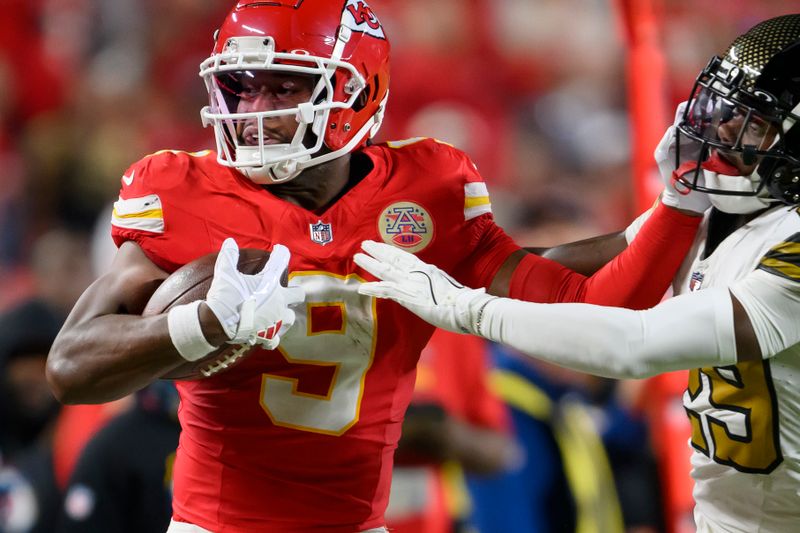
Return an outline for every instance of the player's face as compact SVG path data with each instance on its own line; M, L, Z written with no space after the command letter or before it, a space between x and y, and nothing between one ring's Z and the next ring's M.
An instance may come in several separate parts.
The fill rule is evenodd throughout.
M683 126L692 132L694 136L707 140L713 146L720 157L734 166L740 175L747 176L752 174L759 162L759 157L770 150L779 133L780 119L768 110L752 107L742 100L743 96L732 98L722 94L720 88L710 88L704 85L696 85L694 93L690 99Z
M239 79L240 85L237 92L238 100L236 112L241 113L272 111L295 108L302 103L310 101L315 82L312 76L263 71L243 71ZM264 145L290 143L299 125L294 114L263 119L264 137ZM236 126L240 144L251 146L258 145L258 120L254 118L244 120Z
M718 131L718 137L725 145L734 146L750 147L759 151L767 151L776 138L778 131L770 122L756 115L752 115L748 117L746 113L738 108L733 108L730 112L730 119L719 124ZM758 162L746 164L740 152L723 152L719 154L736 167L744 177L750 174L756 170Z

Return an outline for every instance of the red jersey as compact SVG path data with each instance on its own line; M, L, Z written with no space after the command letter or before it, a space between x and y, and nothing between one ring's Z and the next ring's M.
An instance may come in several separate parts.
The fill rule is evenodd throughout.
M320 216L280 199L233 170L218 164L214 153L159 152L138 162L127 171L112 220L112 234L118 245L127 240L136 241L154 263L170 272L200 256L217 251L225 237L235 237L239 246L269 249L278 242L291 249L290 284L304 287L307 296L304 307L298 308L296 324L285 335L278 350L254 352L228 372L205 380L178 383L182 431L174 472L174 517L219 533L292 532L318 531L351 533L383 525L391 477L393 455L414 384L417 359L434 329L395 303L358 295L357 285L371 278L351 260L365 238L395 244L452 273L474 286L488 284L504 260L517 248L493 222L487 190L471 161L459 150L427 138L371 146L362 151L372 162L373 170Z

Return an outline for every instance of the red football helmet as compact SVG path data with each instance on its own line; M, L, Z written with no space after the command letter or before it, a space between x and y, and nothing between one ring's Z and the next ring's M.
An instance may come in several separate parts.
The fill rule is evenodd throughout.
M362 146L377 133L384 115L389 85L389 43L378 19L364 0L275 0L271 1L239 1L216 34L213 52L200 66L200 76L204 79L211 103L201 111L204 124L214 126L219 163L236 168L257 183L280 183L296 177L303 169L337 158ZM241 79L255 76L260 70L285 74L314 76L314 88L310 100L291 108L253 112L238 112ZM299 125L291 142L278 144L268 142L264 134L264 119L294 115ZM243 143L241 136L241 124L255 119L258 124L258 142Z

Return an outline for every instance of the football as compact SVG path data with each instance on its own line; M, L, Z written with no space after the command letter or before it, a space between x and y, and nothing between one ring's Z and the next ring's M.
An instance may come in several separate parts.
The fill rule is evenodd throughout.
M217 252L199 258L179 268L163 281L150 298L142 314L144 316L151 316L168 312L172 307L205 298L212 281ZM207 378L229 369L244 357L253 347L246 345L223 344L221 347L199 360L186 362L162 375L160 379L179 380L195 380ZM238 265L239 271L245 274L255 274L263 268L269 257L269 252L258 249L246 248L240 250ZM288 273L284 272L281 282L285 287L288 282Z

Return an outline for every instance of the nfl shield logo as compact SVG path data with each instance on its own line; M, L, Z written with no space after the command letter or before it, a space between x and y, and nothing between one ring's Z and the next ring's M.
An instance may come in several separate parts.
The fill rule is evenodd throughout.
M333 237L331 224L324 223L320 220L315 224L310 224L310 235L312 241L323 246L332 241Z
M704 279L704 273L697 271L692 273L689 285L689 290L694 291L699 290L701 286Z

